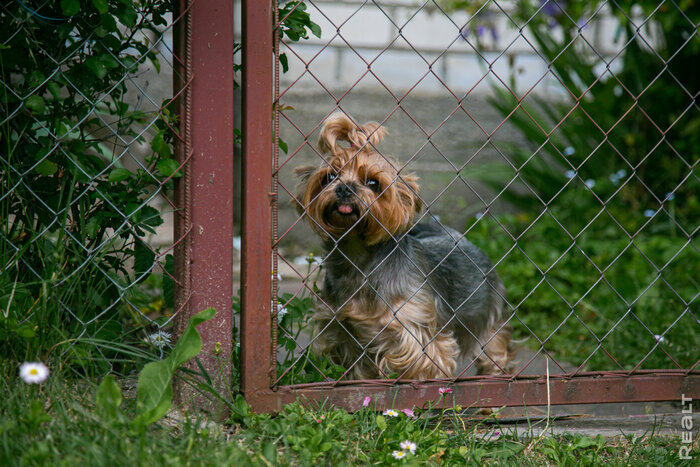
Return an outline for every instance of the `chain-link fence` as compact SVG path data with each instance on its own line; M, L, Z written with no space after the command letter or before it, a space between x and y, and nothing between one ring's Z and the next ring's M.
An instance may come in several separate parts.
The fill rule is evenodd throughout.
M137 348L162 356L170 346L173 321L179 309L173 305L173 247L184 239L173 237L173 221L182 205L175 201L175 188L184 171L173 149L180 144L179 111L173 100L173 76L184 82L182 64L173 50L173 28L181 19L173 15L170 2L81 2L77 0L60 2L4 2L0 8L0 91L2 106L0 113L0 212L0 301L2 308L3 355L21 358L37 356L87 369L115 367L128 372Z
M290 42L279 25L276 69L273 186L273 356L272 388L259 403L268 408L297 394L330 399L356 408L366 394L389 406L396 396L406 405L436 396L440 387L452 385L462 404L543 404L548 393L553 403L675 399L697 379L698 298L698 161L700 152L697 59L700 53L697 11L679 2L546 2L306 2L278 9L278 25L294 11L305 11L315 25L304 43ZM263 56L255 65L272 68Z

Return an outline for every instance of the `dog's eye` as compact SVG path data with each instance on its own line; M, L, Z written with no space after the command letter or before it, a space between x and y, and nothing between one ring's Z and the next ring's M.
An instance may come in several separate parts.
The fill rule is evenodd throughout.
M365 186L375 192L378 192L380 188L380 183L375 179L369 179L365 181Z
M333 173L328 173L324 179L323 184L324 187L334 181L337 177L337 175Z

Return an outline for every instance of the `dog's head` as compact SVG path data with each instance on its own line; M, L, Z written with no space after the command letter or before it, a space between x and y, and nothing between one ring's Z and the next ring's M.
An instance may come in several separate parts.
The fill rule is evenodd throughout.
M322 237L338 239L346 235L357 235L368 245L376 244L408 229L422 206L418 193L417 177L412 174L398 174L396 163L377 152L374 147L386 134L386 130L375 123L357 125L345 115L336 113L330 116L325 122L320 135L318 147L327 157L320 167L301 167L295 170L301 181L298 188L297 199L300 212L305 212L311 225Z

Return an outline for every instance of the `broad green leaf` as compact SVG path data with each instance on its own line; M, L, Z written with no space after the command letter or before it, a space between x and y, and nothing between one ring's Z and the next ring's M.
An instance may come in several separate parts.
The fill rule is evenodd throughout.
M106 419L112 421L116 420L119 416L122 399L121 391L119 387L116 383L112 374L107 374L99 386L96 395L96 404L102 413L101 415Z
M146 280L148 271L152 268L156 254L141 240L137 240L134 246L134 268L135 278L140 281Z
M386 420L382 415L378 415L376 418L376 423L378 428L382 430L386 430L387 426Z
M47 159L45 159L35 167L35 171L41 175L48 176L55 174L58 170L58 167L56 163L52 162Z
M168 356L163 360L147 364L139 375L137 387L137 410L139 414L132 422L135 427L143 429L148 425L160 419L170 407L172 402L172 389L171 380L177 368L194 357L201 351L202 345L201 337L197 331L196 326L212 318L216 312L213 308L208 308L191 317L189 322L182 335Z
M120 182L129 178L133 174L129 170L122 168L114 168L110 173L108 178L108 182L114 182L112 183Z
M98 11L99 13L103 14L107 13L109 5L107 0L92 0L92 3Z
M178 170L179 166L178 162L173 159L163 159L156 164L158 169L164 176L168 177L172 176L175 178L181 177L182 175L180 171Z
M34 94L28 98L25 102L25 106L33 112L39 114L44 112L45 108L45 101L41 96Z
M102 62L95 57L88 57L85 61L85 65L100 79L104 78L108 71L103 62Z
M80 4L79 0L61 0L60 5L61 3L61 8L64 15L68 17L73 16L79 12L80 8Z

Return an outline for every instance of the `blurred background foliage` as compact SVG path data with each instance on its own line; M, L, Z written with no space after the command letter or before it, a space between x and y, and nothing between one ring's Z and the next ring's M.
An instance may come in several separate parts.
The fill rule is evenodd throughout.
M514 323L521 337L529 337L529 347L543 348L589 370L691 367L697 363L698 303L700 256L696 243L700 213L700 184L697 171L700 157L700 111L696 99L700 92L700 38L697 33L700 11L692 2L624 1L620 2L547 0L517 3L512 27L524 28L561 89L560 95L518 94L514 84L493 80L491 104L523 135L528 144L498 146L506 162L465 170L464 175L483 181L515 207L516 215L485 217L469 227L469 236L499 262L498 270L508 287L515 314ZM619 22L611 45L620 51L612 56L602 56L585 37L586 29L599 18L604 8ZM477 12L491 2L448 2L448 8L468 8Z

